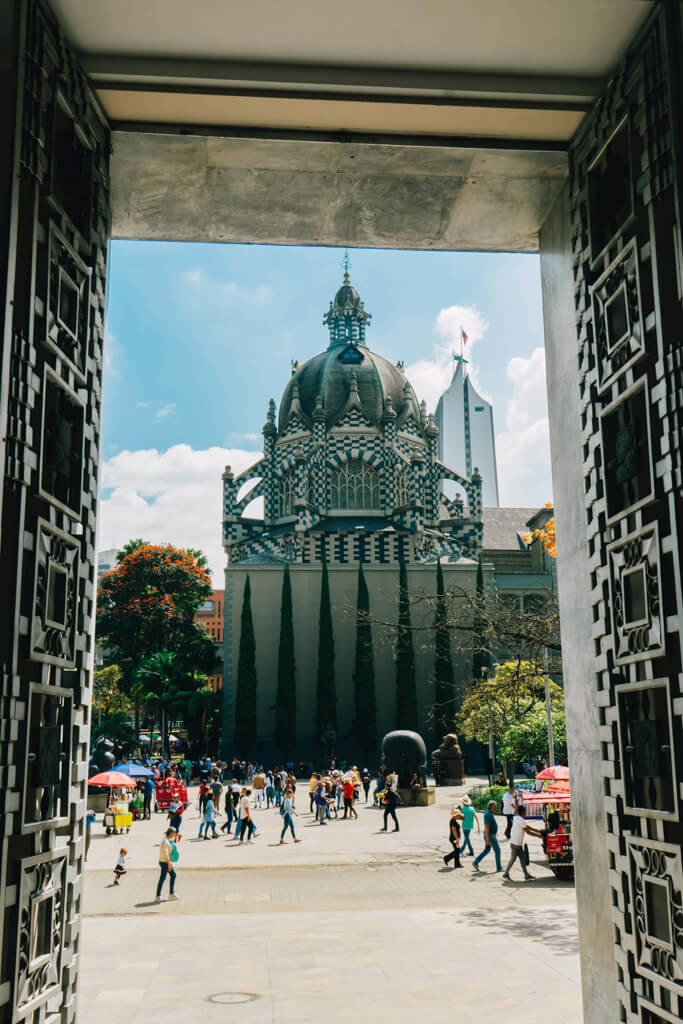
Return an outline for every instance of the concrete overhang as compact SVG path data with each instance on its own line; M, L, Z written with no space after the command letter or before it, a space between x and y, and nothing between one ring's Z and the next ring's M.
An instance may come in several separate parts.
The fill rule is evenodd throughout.
M567 172L563 151L652 6L652 0L470 0L349 0L334 6L321 0L298 0L284 7L278 0L192 0L119 0L51 0L114 128L114 234L131 237L534 251L539 229Z

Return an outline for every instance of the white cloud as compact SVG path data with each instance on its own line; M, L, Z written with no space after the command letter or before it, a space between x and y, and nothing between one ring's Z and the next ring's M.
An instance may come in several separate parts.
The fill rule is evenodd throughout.
M160 421L166 418L174 413L176 409L176 403L170 402L172 403L168 403L158 410L155 415L155 419Z
M222 507L222 473L228 464L236 475L259 459L260 452L216 447L198 451L181 443L161 452L155 449L120 452L103 463L102 489L114 489L100 504L99 549L120 548L130 538L140 536L154 543L171 543L177 546L199 548L206 554L216 588L222 588L225 561L221 533ZM258 513L253 509L249 509L251 516Z
M139 408L147 408L151 406L152 404L151 400L146 400L148 401L139 401L136 403L136 407Z
M439 398L451 381L454 368L453 356L461 352L461 326L468 337L464 350L465 358L470 361L470 372L472 379L480 393L484 394L477 377L476 369L471 363L473 348L484 335L488 324L476 306L453 305L442 309L437 315L434 330L440 339L434 343L434 354L431 360L419 360L406 367L406 373L420 400L425 400L430 411L434 411Z
M541 505L552 499L551 486L549 436L544 348L535 348L529 358L516 357L510 360L506 372L512 384L512 397L507 401L505 430L496 436L496 451L501 501L502 505L525 506Z
M256 442L260 441L261 437L258 433L247 433L231 432L228 436L228 440L233 441L243 441Z
M273 295L271 287L263 284L254 286L253 288L245 287L233 281L224 281L212 278L202 269L198 268L182 273L181 278L188 286L187 293L189 298L199 301L204 305L208 303L219 306L237 301L260 306L268 304L271 300Z

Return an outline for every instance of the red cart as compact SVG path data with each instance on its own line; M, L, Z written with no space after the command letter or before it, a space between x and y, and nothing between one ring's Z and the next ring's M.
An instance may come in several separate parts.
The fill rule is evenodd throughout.
M155 812L162 811L168 811L173 803L180 803L187 807L189 803L186 786L173 777L170 777L164 780L160 780L155 783Z

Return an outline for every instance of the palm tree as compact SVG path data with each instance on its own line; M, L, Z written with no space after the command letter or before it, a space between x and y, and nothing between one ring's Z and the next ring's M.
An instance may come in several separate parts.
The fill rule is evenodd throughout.
M178 706L180 695L180 668L178 655L170 651L162 650L145 659L135 671L135 681L131 692L137 699L151 707L153 720L155 712L159 714L162 755L166 755L168 751L167 728L168 711Z

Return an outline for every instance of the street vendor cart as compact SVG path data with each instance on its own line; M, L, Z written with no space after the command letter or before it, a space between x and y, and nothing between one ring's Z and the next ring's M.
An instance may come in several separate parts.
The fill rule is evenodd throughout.
M103 823L107 835L129 832L132 825L132 816L125 793L126 789L135 788L135 781L124 774L116 771L107 771L92 776L88 781L88 787L104 787L110 789L110 794L107 807L104 814Z
M186 786L174 777L169 777L164 780L158 780L155 784L155 812L162 811L168 811L174 803L181 803L185 806L188 806L189 802L187 790Z
M544 820L543 849L547 856L550 869L558 879L569 880L574 879L574 869L571 815L571 801L569 792L565 790L554 790L549 789L536 793L525 794L525 806L530 816L540 812Z

